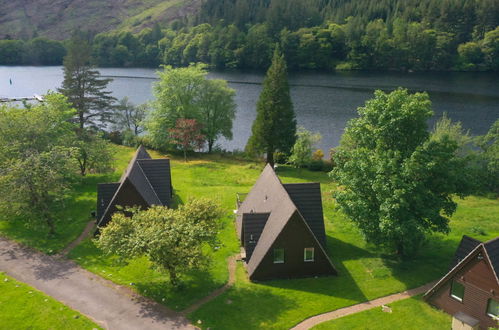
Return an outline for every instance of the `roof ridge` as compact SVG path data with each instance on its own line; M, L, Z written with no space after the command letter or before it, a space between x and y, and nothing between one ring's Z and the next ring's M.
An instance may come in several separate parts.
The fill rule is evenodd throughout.
M487 241L483 242L483 244L488 244L494 242L494 241L499 240L499 236L496 237L491 239Z

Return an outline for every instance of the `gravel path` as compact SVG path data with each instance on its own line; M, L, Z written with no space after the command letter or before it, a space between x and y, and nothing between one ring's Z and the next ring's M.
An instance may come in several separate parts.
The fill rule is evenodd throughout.
M83 269L71 261L55 256L48 256L1 237L0 238L0 270L20 281L28 284L49 295L85 315L106 329L130 330L135 329L195 329L184 316L161 305L134 293L131 289L115 284Z
M290 330L304 330L309 329L318 324L352 314L391 303L395 301L404 299L421 294L429 290L436 282L432 282L417 288L394 294L351 306L339 309L329 312L311 317L303 321Z

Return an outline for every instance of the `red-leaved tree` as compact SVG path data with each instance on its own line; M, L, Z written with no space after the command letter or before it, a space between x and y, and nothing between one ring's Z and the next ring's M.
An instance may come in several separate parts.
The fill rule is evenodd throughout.
M169 129L169 134L172 140L172 143L178 147L183 150L184 155L184 159L187 163L187 151L197 149L202 149L205 141L205 136L201 133L202 125L194 119L179 118L176 122L176 124L174 128Z

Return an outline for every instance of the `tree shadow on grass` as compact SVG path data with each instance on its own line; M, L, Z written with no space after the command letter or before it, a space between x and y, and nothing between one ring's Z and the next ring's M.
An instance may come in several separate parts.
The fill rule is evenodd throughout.
M179 288L174 288L169 281L168 275L166 275L160 280L139 282L135 283L138 292L143 295L151 298L158 302L167 306L177 311L183 310L200 299L208 295L213 291L225 284L224 280L222 282L215 280L209 270L205 269L191 272L181 277L181 284Z
M394 254L384 256L383 261L384 265L390 269L392 274L396 279L405 284L407 288L414 288L440 278L448 271L459 241L450 237L442 237L442 235L429 235L415 256L409 258L403 259Z
M276 294L264 286L261 285L248 287L232 287L228 291L189 315L194 324L199 320L202 322L203 328L222 329L265 329L276 323L284 312L294 309L299 308L300 303L291 298Z
M344 264L345 260L374 258L376 256L368 251L355 246L330 236L327 237L328 245L328 253L331 260L338 272L338 276L317 277L294 279L276 280L261 282L259 283L265 286L294 290L342 298L355 301L366 301L366 297Z

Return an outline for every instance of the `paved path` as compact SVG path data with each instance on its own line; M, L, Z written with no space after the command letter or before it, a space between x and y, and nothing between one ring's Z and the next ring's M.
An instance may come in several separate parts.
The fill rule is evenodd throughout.
M345 316L391 303L395 301L421 294L429 290L436 282L432 282L417 288L394 294L351 306L339 309L329 312L311 317L303 321L290 330L304 330L309 329L318 324Z
M93 232L96 226L95 221L96 220L92 220L87 223L87 224L83 231L78 237L77 239L72 242L62 250L59 254L61 256L65 256L78 245L92 232Z
M130 330L134 329L196 329L182 315L148 299L135 294L131 289L117 285L85 270L78 266L74 262L53 256L48 256L17 244L4 238L0 237L0 270L20 281L26 283L51 296L92 319L96 323L108 329Z
M236 262L237 256L232 256L228 258L228 265L229 279L227 283L222 287L214 291L207 296L201 299L192 305L181 312L186 315L196 310L203 305L212 300L223 293L235 283Z

